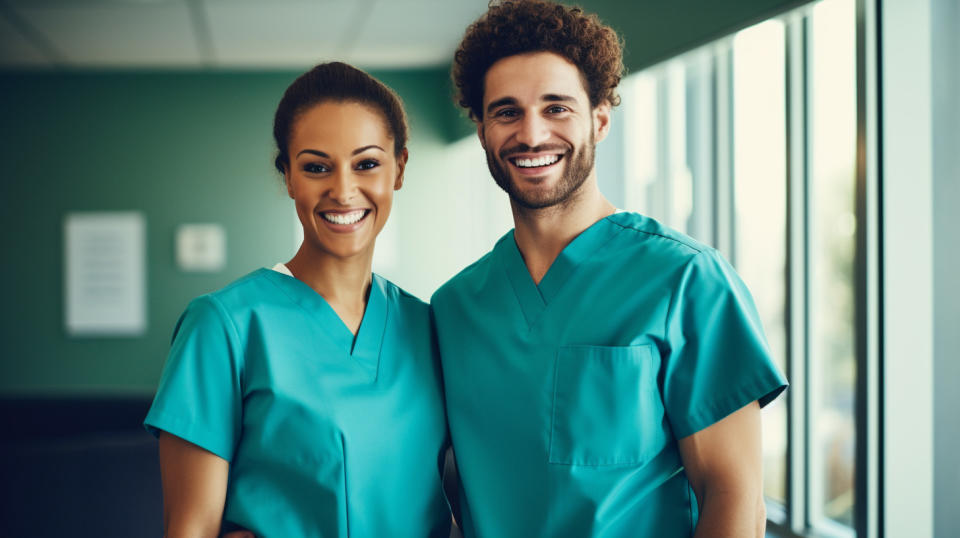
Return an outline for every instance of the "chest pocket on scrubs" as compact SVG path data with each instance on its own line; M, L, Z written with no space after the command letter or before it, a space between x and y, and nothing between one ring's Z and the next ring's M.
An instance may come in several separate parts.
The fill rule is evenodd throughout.
M559 349L556 362L549 458L549 463L590 466L617 465L642 465L656 455L664 446L666 439L662 424L664 411L656 383L658 364L654 345L614 347L602 346L564 346Z

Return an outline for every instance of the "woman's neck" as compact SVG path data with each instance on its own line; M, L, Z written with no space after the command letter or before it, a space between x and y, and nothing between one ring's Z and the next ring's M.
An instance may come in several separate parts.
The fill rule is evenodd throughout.
M323 297L348 328L355 334L359 328L364 314L372 278L372 252L346 258L339 258L324 252L319 252L304 244L286 265L295 278L302 281Z

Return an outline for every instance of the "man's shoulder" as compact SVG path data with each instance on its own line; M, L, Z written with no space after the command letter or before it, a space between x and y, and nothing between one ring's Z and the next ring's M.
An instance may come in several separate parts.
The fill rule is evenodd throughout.
M438 288L434 293L431 299L431 305L447 296L466 290L479 288L482 282L486 281L493 265L494 255L494 251L490 251L479 259L466 267Z
M686 259L705 251L712 251L712 248L683 233L661 223L655 219L638 213L622 211L607 217L611 222L629 232L623 237L623 241L667 254L673 254Z
M437 289L430 300L431 304L449 295L471 290L479 290L488 282L494 267L498 250L503 248L503 243L508 240L512 241L513 234L512 230L499 239L492 249L480 258L464 268Z
M702 293L704 286L717 290L735 290L739 293L747 291L741 279L729 261L715 248L700 242L678 231L661 224L654 219L634 213L619 213L613 216L626 233L619 234L620 241L607 250L606 257L602 262L624 265L642 271L666 272L677 275L683 282L695 281Z

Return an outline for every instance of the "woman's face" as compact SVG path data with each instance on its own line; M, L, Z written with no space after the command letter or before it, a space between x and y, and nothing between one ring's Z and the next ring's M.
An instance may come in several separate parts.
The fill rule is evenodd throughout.
M322 102L303 112L293 125L288 148L289 164L285 177L289 195L295 202L296 210L303 228L305 246L339 258L347 258L359 255L372 255L375 239L384 226L392 206L393 191L401 187L407 154L405 149L399 159L394 155L393 142L382 116L370 106L348 102Z

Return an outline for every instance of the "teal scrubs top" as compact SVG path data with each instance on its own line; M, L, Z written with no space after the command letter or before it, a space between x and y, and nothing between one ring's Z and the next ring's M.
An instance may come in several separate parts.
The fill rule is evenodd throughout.
M462 483L459 502L465 537L675 537L691 535L698 521L696 501L681 462L677 440L701 430L757 399L764 406L786 388L785 379L773 364L752 299L741 280L716 251L639 214L617 213L595 223L565 247L538 285L533 283L511 231L501 238L492 251L442 286L432 299L442 362L450 433Z
M427 305L374 274L366 310L356 338L322 297L303 282L278 272L262 268L216 292L194 299L180 318L157 394L144 423L153 433L163 430L206 449L230 462L224 521L253 531L259 537L307 537L448 536L450 523L449 510L442 496L437 462L447 436L438 359Z

